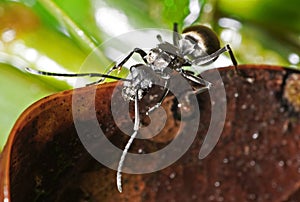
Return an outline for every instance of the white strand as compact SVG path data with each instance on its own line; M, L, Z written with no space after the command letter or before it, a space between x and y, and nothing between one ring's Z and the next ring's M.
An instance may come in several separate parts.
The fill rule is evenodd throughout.
M134 131L126 145L121 156L118 167L117 174L117 187L119 192L122 193L122 179L121 181L122 173L122 168L124 163L125 157L127 154L130 147L138 132L140 120L139 114L138 103L138 91L136 91L135 102L135 121L133 131L134 129Z
M137 134L137 131L134 131L134 132L130 138L124 149L121 157L119 163L117 173L117 187L120 193L122 192L122 185L121 178L122 174L121 171L122 173L122 168L124 163L125 157L133 141Z

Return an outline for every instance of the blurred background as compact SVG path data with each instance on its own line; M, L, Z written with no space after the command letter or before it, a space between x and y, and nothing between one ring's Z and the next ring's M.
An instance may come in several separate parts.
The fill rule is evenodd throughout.
M172 29L173 23L178 21L180 30L185 27L194 24L205 24L212 27L219 36L222 44L230 43L240 64L268 64L284 66L288 68L299 68L300 54L300 1L294 0L193 0L84 0L77 1L71 0L0 0L0 152L4 145L11 129L20 114L31 104L43 97L60 91L72 88L72 83L64 78L53 78L30 75L23 68L28 67L54 72L78 72L82 64L91 51L110 38L136 29L147 28L155 28ZM89 71L98 72L105 72L112 62L106 53L100 49L96 52L97 58Z

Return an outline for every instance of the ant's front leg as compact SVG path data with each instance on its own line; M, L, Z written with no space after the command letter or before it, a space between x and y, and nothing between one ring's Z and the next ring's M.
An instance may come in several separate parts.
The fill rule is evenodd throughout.
M122 67L132 56L135 53L139 54L145 63L147 63L147 59L146 61L145 56L148 54L145 51L139 48L136 48L128 54L121 62L113 67L113 68L118 69Z
M136 48L128 54L119 64L116 64L111 68L110 69L106 74L108 74L109 75L112 71L117 70L121 70L122 66L131 58L134 53L135 53L139 54L145 63L147 63L146 59L145 58L145 57L147 54L145 51L139 48ZM90 85L102 82L106 79L104 78L103 78L99 80L90 84L88 85Z

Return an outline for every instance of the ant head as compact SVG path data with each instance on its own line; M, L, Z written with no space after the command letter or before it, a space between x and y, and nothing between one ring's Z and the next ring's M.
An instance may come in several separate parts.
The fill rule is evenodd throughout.
M191 26L184 29L182 34L183 38L187 39L193 42L194 43L198 43L201 48L208 54L211 54L215 52L220 49L220 43L218 38L216 34L209 28L205 26L201 25L194 25L196 26Z

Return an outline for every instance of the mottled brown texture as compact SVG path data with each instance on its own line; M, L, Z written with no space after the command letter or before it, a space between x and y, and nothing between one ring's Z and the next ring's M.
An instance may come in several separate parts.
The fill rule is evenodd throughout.
M278 67L245 65L239 67L246 77L234 75L228 68L220 70L227 94L227 113L225 126L220 140L209 156L202 160L198 160L198 154L210 121L210 102L208 93L203 93L198 96L201 119L197 137L187 152L175 163L160 171L144 175L123 174L123 194L117 192L115 176L117 172L102 165L92 158L86 151L79 140L74 126L71 107L71 102L73 91L67 91L50 96L39 101L26 110L17 122L11 133L10 138L0 159L0 174L1 178L0 185L7 184L13 201L171 201L278 201L300 201L299 187L300 183L300 125L299 114L287 100L283 98L287 78L291 73ZM110 110L110 96L116 83L105 84L97 87L96 96L97 118L110 141L120 148L124 148L128 138L115 127ZM164 107L168 115L168 121L165 127L157 139L147 140L135 140L133 146L130 151L137 153L140 148L147 152L155 151L165 146L179 129L179 121L175 102L170 95L164 103ZM91 117L90 96L95 85L78 90L79 96L77 101L82 107L79 112L81 121L89 121ZM147 96L143 99L145 104L150 100ZM142 117L142 122L147 122L147 117ZM141 111L146 111L145 107L141 106ZM123 120L124 124L131 120ZM0 192L0 200L4 193Z
M286 80L286 82L284 90L284 97L289 104L293 109L294 111L299 112L300 112L300 74L293 73L295 74L290 74Z

